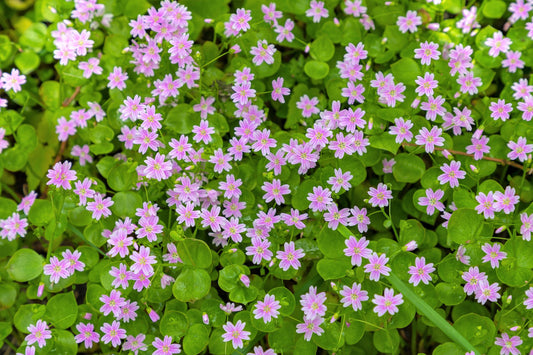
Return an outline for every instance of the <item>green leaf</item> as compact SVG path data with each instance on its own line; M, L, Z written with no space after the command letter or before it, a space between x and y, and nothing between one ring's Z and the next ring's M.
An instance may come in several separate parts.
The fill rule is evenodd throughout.
M201 119L199 115L195 115L191 113L191 106L187 104L180 104L169 111L166 118L163 122L163 125L179 134L186 134L191 133L194 125L199 125Z
M16 328L21 332L26 334L30 332L27 329L29 325L34 324L40 319L42 318L46 311L45 305L37 304L26 304L20 306L15 314L13 318L13 322Z
M374 345L379 352L386 353L393 353L399 346L400 338L397 329L385 329L383 330L378 330L374 333L373 340Z
M129 0L125 5L124 11L124 15L128 17L129 18L137 18L137 15L141 15L145 14L147 10L151 7L151 5L148 1L144 0Z
M329 71L329 66L327 63L319 61L314 60L310 60L305 64L304 68L304 72L311 78L317 80L323 79L328 75Z
M463 244L476 239L481 230L483 220L483 216L479 214L473 209L460 208L452 213L448 223L448 238L453 241L459 244Z
M321 277L325 280L339 279L346 276L346 271L351 269L351 265L348 258L337 259L323 258L318 261L317 266L317 270Z
M11 199L6 198L4 197L0 197L0 219L5 219L10 216L11 216L13 212L15 212L17 208L17 204Z
M177 311L166 311L162 318L160 322L159 327L161 334L171 336L175 338L179 338L185 335L189 327L189 322L187 317L184 313Z
M17 112L13 110L2 110L0 113L0 127L5 128L5 135L11 135L18 127L25 118Z
M69 331L57 329L52 329L52 337L54 340L53 344L54 346L49 352L49 354L68 355L76 355L78 352L78 347L73 333Z
M421 76L421 72L417 62L414 59L406 57L399 60L392 64L391 65L391 69L395 79L395 81L403 82L403 83L408 85L410 84L412 85L417 78L417 76Z
M195 269L185 268L177 278L172 289L174 297L183 302L192 302L200 299L204 297L208 294L211 287L211 279L208 273L202 269Z
M196 268L209 268L212 264L212 258L211 251L209 247L206 243L201 240L188 238L177 243L177 250L178 254L181 258L184 264L192 266Z
M370 136L369 139L371 146L375 148L388 151L394 154L396 154L401 144L395 142L395 137L387 133L374 136Z
M137 182L138 178L137 173L135 170L134 166L127 163L123 163L117 166L116 166L110 170L107 180L109 187L116 191L127 191Z
M17 142L22 149L29 153L34 150L37 146L37 137L35 129L32 125L27 124L23 124L18 127L17 132Z
M29 221L33 224L37 226L43 226L49 223L54 217L54 209L50 201L41 199L36 199L28 214Z
M112 212L119 217L132 217L135 215L136 209L142 207L142 198L139 193L132 191L122 191L115 194L112 199L114 203L111 207Z
M108 142L112 140L114 136L114 134L113 130L109 127L105 125L101 124L97 124L97 125L89 130L89 137L93 143L97 143Z
M48 321L49 321L57 328L65 329L68 328L74 324L76 320L78 312L78 306L75 298L73 292L64 293L54 296L48 300L46 313L45 316Z
M496 335L496 328L493 321L489 318L474 313L470 313L462 316L455 322L454 327L458 331L475 346L479 346L481 348L485 348L494 343L494 339Z
M457 305L461 303L465 299L466 295L463 288L460 284L454 284L442 282L437 285L435 289L437 293L439 300L443 303L448 306Z
M416 241L418 246L422 245L425 239L425 235L426 233L425 229L419 221L412 219L407 220L400 220L400 233L399 240L400 244L404 245L411 241Z
M294 294L284 287L276 287L267 292L273 296L274 296L276 300L280 302L281 307L279 311L281 315L288 315L292 314L295 308L296 301L295 300Z
M344 252L342 251L346 248L345 241L346 240L338 231L333 231L328 228L323 228L319 234L317 238L317 243L320 250L326 257L337 258L344 257Z
M400 51L406 47L408 43L408 38L409 38L407 33L400 33L398 25L387 25L384 32L383 37L387 38L386 47L392 51L396 52Z
M331 322L325 322L321 324L321 328L323 328L324 332L320 337L313 335L312 339L315 344L321 348L327 350L334 350L343 347L344 343L344 334L342 330L339 322L329 323Z
M202 324L195 324L191 326L183 340L183 349L186 355L195 355L201 353L206 346L209 342L209 333L206 326Z
M12 284L4 282L0 282L0 310L2 310L12 307L15 302L17 295L17 290ZM1 335L0 339L2 339Z
M423 160L419 157L415 155L411 155L406 153L399 153L395 158L396 163L393 167L393 174L396 180L399 182L413 183L418 181L422 177L425 172L425 165Z
M31 249L24 248L18 250L10 259L6 267L9 275L13 280L20 282L24 282L32 280L42 274L44 258Z
M46 42L47 30L46 26L42 23L33 23L26 29L21 37L20 36L19 42L21 46L31 48L35 52L40 52Z
M330 60L333 56L335 51L335 47L332 41L325 35L321 35L315 40L311 43L310 50L310 54L313 59L320 61L326 62Z
M40 57L35 52L31 51L25 51L15 57L15 65L19 68L21 73L26 75L30 73L39 67L40 63Z
M308 194L313 192L313 188L320 184L315 180L309 179L303 181L297 188L292 195L292 200L291 202L293 207L299 210L306 210L309 206L309 202L307 199Z
M493 19L497 19L502 17L505 12L507 8L507 4L503 1L499 0L490 0L483 3L483 8L482 12L485 17Z

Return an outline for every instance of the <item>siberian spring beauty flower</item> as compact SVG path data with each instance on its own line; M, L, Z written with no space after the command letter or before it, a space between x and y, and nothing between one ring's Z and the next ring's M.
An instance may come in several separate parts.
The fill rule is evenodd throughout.
M527 140L523 137L519 137L517 142L509 141L507 145L511 150L511 151L507 156L509 159L514 160L518 158L521 163L527 160L527 154L533 152L533 144L527 144Z
M439 45L435 43L426 41L421 43L420 47L414 50L415 54L414 59L421 59L421 65L429 65L432 59L434 60L438 60L441 53L438 49Z
M309 320L324 316L327 309L325 305L326 297L326 292L321 292L317 294L317 286L310 286L309 291L305 294L301 296L300 304L302 305L302 310L304 313L304 319L309 319Z
M489 142L489 138L485 136L480 136L482 137L477 138L473 136L471 139L472 144L467 146L466 149L468 154L474 154L474 160L478 160L482 159L484 154L490 152L491 148L486 144Z
M100 335L94 331L94 325L91 323L86 324L84 323L80 323L76 325L76 328L80 333L75 336L76 343L84 343L85 348L90 349L93 345L93 343L97 343L100 339Z
M529 289L525 291L526 298L523 303L524 306L526 306L526 309L532 309L533 307L533 287L530 287Z
M501 119L502 121L506 121L509 117L509 114L512 110L512 105L511 103L507 103L502 99L498 99L497 102L492 102L489 107L489 109L491 112L491 117L496 120Z
M319 102L318 98L314 97L310 99L307 95L303 95L300 99L296 104L297 108L301 110L302 110L302 116L308 118L312 116L313 114L317 114L321 111L316 106Z
M484 263L488 262L490 261L492 269L493 268L498 268L499 266L499 261L505 259L507 255L507 253L502 251L500 251L501 245L497 243L490 245L489 243L485 243L481 248L482 251L486 254L482 259Z
M251 333L244 330L246 323L239 320L234 324L228 321L223 327L223 328L226 333L222 334L223 342L227 342L231 341L234 349L243 348L243 340L250 340L249 336Z
M266 180L261 188L261 189L266 192L263 196L263 198L267 203L274 200L278 206L286 202L283 196L290 193L289 185L285 184L281 185L280 179L273 179L271 183Z
M521 213L520 217L522 225L521 226L520 230L520 234L522 234L522 238L527 241L531 241L531 234L533 231L533 214L529 215L526 213Z
M281 250L277 251L276 256L280 261L279 266L283 271L287 271L291 267L298 269L301 265L299 259L305 256L303 249L296 249L293 241L288 243L284 242L284 249L282 252Z
M16 93L22 90L20 86L26 83L26 76L21 74L18 69L13 68L10 74L6 72L3 72L0 78L0 87L7 91L11 90Z
M466 171L460 170L461 162L457 161L451 161L450 164L444 163L440 168L443 173L438 176L438 180L442 186L448 182L452 188L459 186L459 179L464 179L466 175Z
M352 306L353 310L357 311L362 309L362 304L360 303L366 301L369 299L367 291L361 289L361 285L354 282L351 288L347 286L343 286L343 290L340 291L340 294L344 297L340 300L344 307Z
M415 260L415 266L409 266L409 270L408 272L411 276L409 282L416 286L422 281L424 284L428 284L432 279L432 278L429 274L436 270L433 266L433 263L426 264L424 257L417 257Z
M110 197L103 198L103 194L95 193L93 202L88 202L86 209L93 212L92 218L99 221L102 216L106 218L112 214L111 210L109 209L114 203Z
M70 170L72 163L68 161L62 162L64 163L59 162L55 164L53 168L48 170L47 176L49 180L46 185L53 185L59 188L60 187L67 190L71 189L70 181L73 181L77 179L75 170Z
M413 123L409 120L405 120L401 117L399 118L395 118L394 121L395 125L390 126L389 130L391 135L395 135L396 137L395 139L396 143L402 143L405 139L405 141L410 142L413 136L410 130L413 126Z
M35 201L37 194L35 191L31 191L27 196L23 197L17 207L17 211L23 211L26 215L28 214L30 209Z
M71 274L69 270L70 265L68 261L64 259L60 260L55 256L51 256L49 264L45 264L43 268L43 273L50 276L50 283L57 283L60 278L68 278Z
M516 355L520 354L520 352L517 348L517 346L521 345L523 341L521 339L519 336L515 336L511 337L506 333L502 333L502 337L497 337L495 341L495 345L498 345L502 347L501 351L500 352L501 355L507 355L509 354Z
M483 213L485 219L493 219L495 210L493 192L491 191L486 194L482 192L479 192L476 199L479 204L474 208L479 214Z
M310 4L310 8L306 10L306 13L305 13L307 17L312 17L314 23L316 23L320 22L321 18L327 18L329 14L328 10L324 8L324 2L322 1L311 0Z
M280 302L275 299L275 296L266 294L263 301L258 301L254 310L253 309L254 319L263 319L264 323L270 322L272 318L277 318L279 314L279 310L281 307Z
M39 319L35 324L30 324L27 328L29 334L25 338L28 346L36 342L38 343L39 349L46 345L46 339L52 338L51 332L48 328L47 322Z
M179 344L173 344L172 341L172 337L167 335L165 335L163 340L162 340L158 337L156 337L152 344L156 350L156 351L151 354L155 355L166 355L179 354L181 351L181 345Z
M444 195L444 191L438 188L435 192L429 187L426 191L426 197L419 197L418 204L421 206L426 206L426 213L429 215L433 215L436 208L439 212L444 210L444 204L440 200Z
M467 283L464 286L464 290L467 295L471 295L476 291L479 286L479 282L483 280L483 281L487 281L487 275L483 272L479 272L479 268L476 266L474 267L470 267L469 270L463 273L462 276L463 280Z
M406 16L398 16L397 22L396 23L399 28L400 32L405 33L408 31L411 33L413 33L417 31L417 27L422 24L422 19L419 15L418 17L416 11L408 10L406 14Z
M313 186L313 193L308 193L307 200L310 201L309 207L313 212L326 210L327 208L333 201L331 197L331 192L326 187L325 189L320 186Z
M271 95L271 96L274 101L278 101L281 103L285 103L285 98L283 97L290 94L290 89L288 88L283 87L283 84L284 80L282 77L278 77L277 79L272 81L272 85L273 89Z
M487 300L492 302L496 302L501 296L498 292L500 290L500 286L496 282L492 284L485 280L480 280L477 287L475 291L475 297L477 301L483 305L485 304Z
M376 305L373 310L379 317L383 316L387 312L391 315L393 315L399 311L397 306L403 304L403 298L402 294L394 295L394 290L391 288L385 288L384 292L384 296L379 295L375 295L372 301Z
M251 47L250 54L254 55L252 62L257 66L261 65L264 62L269 65L274 63L274 53L277 51L274 45L270 44L270 46L266 40L259 40L256 47Z
M153 273L153 269L152 264L157 264L156 257L150 254L150 248L141 245L139 251L134 251L130 257L130 259L135 262L130 268L132 272L137 273L143 272L146 275L150 275Z
M346 256L351 258L351 264L355 266L360 266L362 263L362 258L368 259L372 252L368 247L369 241L367 241L365 237L361 237L358 241L354 236L350 236L345 242L346 247L343 251Z
M379 256L375 251L368 257L368 264L364 265L364 270L366 273L370 273L370 280L375 281L379 281L381 275L387 276L390 274L391 268L385 265L389 260L384 253Z
M126 339L126 330L120 328L120 322L114 320L111 325L107 322L103 324L103 325L100 329L104 334L101 339L105 344L111 343L113 347L118 347L121 343L121 339Z
M304 318L304 323L300 323L296 325L296 333L300 334L303 333L305 341L310 341L313 334L320 336L325 331L319 326L324 322L324 318L320 317L317 317L312 319L308 319Z
M442 133L442 129L432 125L431 131L424 127L420 129L419 134L415 136L417 145L424 145L426 153L433 153L435 146L444 146L444 139L445 138L441 137Z
M370 187L368 194L371 198L369 199L369 203L374 207L384 207L388 206L388 200L392 199L392 191L388 190L387 185L383 184L384 183L379 183L377 187L378 188Z
M122 67L118 67L114 66L113 71L109 74L108 79L108 88L111 89L117 88L118 90L122 90L127 87L125 82L128 78L128 74L123 72Z
M488 54L493 57L497 57L501 52L506 53L509 49L509 47L512 43L511 39L507 38L504 38L502 32L498 31L493 34L493 37L486 39L485 44L486 46L490 47Z

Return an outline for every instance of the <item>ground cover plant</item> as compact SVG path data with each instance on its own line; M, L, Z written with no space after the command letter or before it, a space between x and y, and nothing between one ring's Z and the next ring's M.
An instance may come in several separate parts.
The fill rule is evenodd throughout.
M533 346L533 241L533 187L532 182L533 118L533 5L532 1L471 0L394 1L368 0L186 0L182 1L118 0L8 0L0 3L0 343L5 354L257 354L529 354Z

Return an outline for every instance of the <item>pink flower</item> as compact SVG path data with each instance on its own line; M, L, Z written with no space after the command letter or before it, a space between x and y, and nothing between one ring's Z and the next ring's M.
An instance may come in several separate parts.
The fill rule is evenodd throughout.
M84 342L85 349L89 349L93 346L93 342L98 343L100 339L100 335L94 331L94 325L90 323L86 324L84 323L80 323L76 325L77 331L81 333L75 336L76 343Z
M71 274L69 270L70 265L68 261L63 259L61 261L55 256L50 257L50 263L45 265L44 264L43 273L50 276L50 283L57 283L60 278L68 278Z
M368 194L371 198L370 197L369 203L374 207L379 206L380 208L388 206L388 200L392 199L392 192L388 190L387 185L383 184L384 183L379 183L377 187L378 188L370 187Z
M169 161L165 161L165 154L156 153L156 158L148 157L145 162L146 166L144 169L144 173L147 178L152 178L158 181L165 180L169 178L172 174L172 163Z
M512 43L511 39L507 38L504 38L502 32L498 31L494 33L493 38L487 38L485 42L486 46L490 47L489 51L489 55L493 57L497 57L501 52L506 53L509 49L509 47Z
M461 163L457 161L451 161L449 165L445 163L439 168L444 172L440 176L439 174L438 179L441 185L448 183L450 184L450 187L458 187L459 183L458 179L464 179L466 175L465 171L460 170Z
M211 134L215 133L215 129L214 128L209 126L209 123L205 120L201 120L201 121L199 126L195 125L193 126L192 133L196 133L193 139L196 143L202 142L205 144L209 144L212 140Z
M21 85L26 84L26 76L21 74L18 69L12 69L10 74L6 72L2 73L0 80L0 87L6 91L13 90L14 93L21 91Z
M518 195L515 195L515 189L508 185L503 193L499 191L494 193L495 204L494 205L495 211L498 212L503 210L505 214L509 214L514 212L516 203L517 205L520 199Z
M81 147L77 145L76 145L72 148L71 155L79 157L79 161L81 166L85 166L86 162L91 163L93 162L93 158L90 156L89 151L89 146L85 145Z
M310 341L313 334L320 336L324 331L320 326L324 321L324 319L320 317L317 317L312 319L308 319L304 318L304 323L300 323L296 325L296 333L300 334L303 333L305 341Z
M76 170L70 170L72 165L70 162L66 161L62 163L59 162L55 164L53 168L48 170L47 176L49 180L46 185L50 185L52 184L59 188L60 186L64 189L70 190L71 188L70 181L76 180Z
M285 40L290 43L295 39L294 35L292 32L293 29L295 24L289 17L286 21L284 26L278 25L274 25L274 31L279 34L276 38L277 41L281 43Z
M31 324L27 327L29 334L25 338L28 346L36 342L38 343L39 349L46 345L46 339L52 338L51 332L48 328L47 322L39 319L35 325Z
M403 298L402 294L394 295L394 290L390 288L385 288L384 293L384 297L376 294L372 302L377 305L373 310L379 317L383 316L387 312L391 315L393 315L399 311L397 306L403 304Z
M499 98L497 102L492 102L490 105L489 109L491 112L491 117L495 119L495 120L500 119L503 121L505 121L509 118L509 114L512 110L512 104L510 103L505 104L505 100Z
M127 336L126 341L123 345L122 349L125 350L130 350L136 355L137 355L138 351L147 351L147 347L143 342L145 338L144 334L140 333L136 337L130 336L132 335Z
M74 274L75 271L80 271L80 272L84 271L85 265L86 264L79 260L79 258L83 255L77 250L76 249L73 253L71 250L67 250L63 252L62 253L62 257L68 262L69 266L68 270L70 274Z
M367 217L367 212L366 208L363 208L359 209L359 207L355 206L350 211L352 215L353 216L348 219L348 225L352 226L355 225L357 226L360 233L365 233L368 229L368 225L370 224L370 220L368 216Z
M417 31L417 26L421 25L422 24L422 20L420 16L417 16L417 12L416 11L408 10L405 17L403 16L398 16L397 22L396 23L399 28L400 32L405 33L408 31L412 33L413 33Z
M327 308L324 304L326 300L326 293L322 292L317 294L317 287L313 286L309 286L309 292L301 296L300 304L302 305L302 310L304 313L304 319L311 320L320 317L320 318L324 316Z
M425 127L421 128L417 136L415 136L417 145L424 145L426 153L433 153L435 146L444 146L444 139L445 138L441 137L442 133L442 129L432 125L431 132Z
M420 105L422 110L426 111L426 120L434 121L438 115L442 117L446 114L446 109L441 106L446 101L440 95L435 98L432 96L428 96L428 102L424 102Z
M396 126L391 126L389 129L391 135L395 135L396 137L395 139L396 143L402 143L405 139L405 141L410 142L413 136L410 130L413 126L410 120L405 120L401 117L399 118L395 118L394 122Z
M307 118L312 116L313 114L317 114L321 111L316 106L319 102L318 98L314 96L311 100L307 95L303 95L300 99L296 104L297 108L301 110L302 110L302 116Z
M480 78L474 77L474 76L473 72L467 72L463 75L459 76L459 78L455 81L461 86L460 90L462 93L466 92L470 95L474 95L474 94L478 93L478 87L482 86L482 82Z
M272 85L273 89L271 96L274 101L278 101L281 103L285 103L284 95L285 96L290 94L290 89L288 88L283 87L283 84L284 80L282 77L278 77L277 79L272 81Z
M103 304L100 309L100 310L105 316L112 312L116 318L120 314L122 306L126 305L126 300L121 296L121 292L117 290L112 290L109 296L103 294L99 299Z
M144 246L140 246L140 252L134 251L130 257L130 259L135 262L130 268L132 272L137 273L141 272L145 274L145 275L149 275L153 274L153 269L152 264L158 263L155 256L150 255L150 248Z
M170 336L165 335L163 340L157 337L155 339L152 343L152 344L156 350L153 354L154 355L164 355L179 354L181 351L181 345L172 343L172 337Z
M417 203L421 206L427 206L426 211L427 215L433 215L436 208L439 212L444 210L444 204L440 200L444 195L444 191L438 189L434 192L431 188L427 188L425 192L426 192L426 197L420 197Z
M520 234L522 234L522 238L527 241L531 241L531 234L533 231L533 214L529 215L523 212L520 216L521 222L522 224L520 230Z
M251 47L250 54L254 55L252 62L257 66L261 65L264 62L269 65L274 63L274 53L277 51L274 45L270 44L270 46L266 40L259 40L256 47Z
M528 309L532 309L533 307L533 287L530 287L529 289L525 291L526 298L523 303L527 310Z
M485 136L481 136L480 138L471 137L473 138L471 140L472 144L466 147L468 155L469 154L474 154L474 158L475 160L479 160L483 158L484 153L489 153L491 148L486 144L489 142L489 138Z
M102 216L106 218L112 214L111 210L108 208L114 204L114 201L109 197L103 199L103 195L95 192L94 202L88 202L86 209L93 212L92 218L99 221Z
M100 329L104 334L101 339L105 344L111 343L113 347L118 347L121 343L121 339L126 339L126 330L120 328L120 322L114 320L111 325L108 323L104 323Z
M275 296L266 294L263 301L258 301L254 310L253 309L254 319L263 319L264 323L270 322L272 318L277 318L279 314L278 308L279 310L281 307L280 302L275 299Z
M509 51L506 53L506 57L507 58L502 61L502 67L504 68L508 68L509 73L515 73L517 69L521 69L524 67L524 63L525 62L520 59L521 55L521 52L517 51Z
M499 293L500 287L497 283L489 284L489 282L485 280L480 280L477 287L475 291L475 297L483 306L487 300L492 301L490 302L495 302L501 297Z
M361 285L354 282L351 288L347 286L343 286L343 290L340 291L340 294L344 297L340 300L344 307L348 307L351 305L354 311L362 310L362 306L361 302L367 301L369 299L367 291L361 289Z
M493 268L498 268L499 266L499 261L505 259L507 255L507 253L500 251L501 245L497 243L493 244L492 247L489 243L485 243L481 248L482 251L486 254L482 259L484 263L488 262L490 261L492 269Z
M509 159L514 160L518 158L521 163L527 160L527 154L533 152L533 144L527 144L527 140L523 137L519 137L517 142L510 141L507 145L512 151L507 155Z
M110 73L108 77L109 82L108 83L107 87L111 89L117 88L118 90L122 90L127 87L126 86L125 80L129 79L127 73L123 73L122 68L120 67L116 67L116 65L113 69L113 72Z
M328 211L324 215L324 219L328 224L328 228L333 229L331 230L336 230L339 224L339 223L345 226L348 224L348 218L350 214L350 209L346 208L339 210L336 204L332 202L332 204L328 206Z
M479 193L476 197L477 202L479 203L475 208L475 209L478 213L479 214L483 213L484 217L484 218L493 219L495 210L494 203L493 192L491 191L486 194L482 192L479 192Z
M125 264L121 263L120 262L119 268L112 266L110 272L109 270L109 274L115 279L112 282L112 286L115 287L121 287L126 290L129 284L129 280L131 279L131 273L127 270L127 266Z
M313 192L308 194L307 200L311 202L309 207L313 212L322 211L326 210L327 208L333 201L331 198L331 192L327 188L325 189L320 186L316 187L313 187Z
M432 90L438 87L438 81L434 79L434 75L435 74L426 72L424 75L424 77L418 76L415 82L418 86L415 90L416 93L421 96L425 95L429 97L433 95L434 91Z
M260 264L262 260L270 261L273 255L273 253L268 249L271 243L268 240L264 240L260 238L252 238L251 240L252 246L246 247L246 255L253 256L253 264Z
M514 336L510 338L508 334L506 333L502 333L502 337L497 337L495 341L495 345L498 345L502 347L501 351L500 352L501 355L509 355L507 354L517 355L521 353L516 347L522 344L522 341L519 336Z
M311 0L309 9L307 9L305 13L307 17L312 17L314 23L316 23L320 22L321 18L326 18L330 15L328 10L324 8L324 2L322 1Z
M212 114L215 113L215 109L212 105L215 101L215 97L208 97L207 99L202 96L200 100L200 103L193 106L193 110L196 112L200 112L201 116L201 119L207 119L208 114Z
M368 258L369 263L364 266L365 272L370 274L370 280L379 281L381 275L389 276L391 269L385 265L389 260L385 254L381 254L378 258L378 254L374 251Z
M238 349L243 347L243 340L250 340L249 336L251 333L244 330L246 323L239 320L234 324L228 321L223 327L223 328L226 333L222 334L223 342L227 342L231 341L234 349Z
M31 191L27 196L23 197L17 207L17 211L21 211L21 210L27 215L37 196L37 194L35 191Z
M434 60L438 60L441 53L438 49L439 45L435 43L426 41L421 43L420 47L414 50L415 54L414 59L421 59L421 65L429 65L432 59Z
M0 237L6 238L10 241L15 240L16 236L25 237L26 233L26 228L28 227L27 218L20 218L19 214L14 212L11 216L4 220L0 220Z
M425 257L417 257L415 260L415 266L409 266L409 270L408 272L411 276L409 282L416 286L422 281L426 285L433 279L429 274L437 270L433 267L433 263L425 264Z
M264 5L261 6L261 9L264 15L264 21L268 23L277 23L277 19L282 17L283 16L281 11L276 11L276 3L270 3L268 6Z
M69 136L75 135L76 131L76 122L73 120L66 121L65 117L61 117L58 119L58 123L56 126L56 132L58 135L58 140L62 142L67 140Z
M349 171L343 173L341 169L340 168L338 169L334 169L334 174L336 175L331 177L327 180L328 184L332 185L332 191L339 193L341 189L342 188L347 191L351 188L351 184L349 182L353 177Z
M346 256L351 258L351 264L355 266L360 266L362 262L362 258L368 259L373 251L367 248L369 241L367 241L365 237L361 237L358 241L354 236L350 236L345 242L346 247L343 251Z
M457 260L466 265L469 265L470 261L470 256L466 255L465 256L466 248L462 245L460 245L457 250L456 255L456 260Z
M289 243L284 242L284 249L282 252L281 250L277 251L276 256L280 261L279 266L283 271L287 271L291 267L298 269L301 265L299 259L305 256L303 249L296 249L293 240Z
M276 204L280 205L285 202L283 195L290 194L289 185L286 184L282 185L279 179L272 179L272 183L265 181L261 189L266 192L263 198L267 204L268 203L273 200L275 200Z
M93 57L88 59L89 60L85 62L81 62L78 64L78 68L83 71L83 77L88 79L94 74L98 75L102 74L103 70L103 68L99 66L100 61L97 57Z
M471 295L476 291L479 286L479 281L487 281L487 277L484 272L480 272L477 266L475 267L470 267L468 271L463 273L462 276L463 280L467 283L464 286L464 290L467 295Z

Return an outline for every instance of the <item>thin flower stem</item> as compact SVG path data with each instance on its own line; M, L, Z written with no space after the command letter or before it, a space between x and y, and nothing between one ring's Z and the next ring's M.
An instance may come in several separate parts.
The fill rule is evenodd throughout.
M490 157L483 156L482 159L485 160L495 162L505 166L508 165L519 169L524 170L524 174L528 174L529 175L533 174L533 168L527 168L524 166L512 161ZM447 149L439 147L434 147L435 150L439 151L443 151L445 150L452 154L472 157L475 155L460 151ZM401 146L408 146L419 147L417 144L404 142Z
M475 355L480 355L480 352L460 333L446 320L441 316L407 285L392 271L391 271L389 276L386 277L394 289L398 291L417 308L418 313L425 316L453 341L464 348L467 351L474 351ZM350 230L346 227L341 225L338 229L343 235L347 236L351 235Z
M356 321L373 327L377 328L381 330L385 330L385 328L383 328L375 324L359 319L354 319L354 321Z
M6 191L13 199L19 203L21 202L21 199L13 189L6 184L2 183L1 182L2 188L2 189Z

